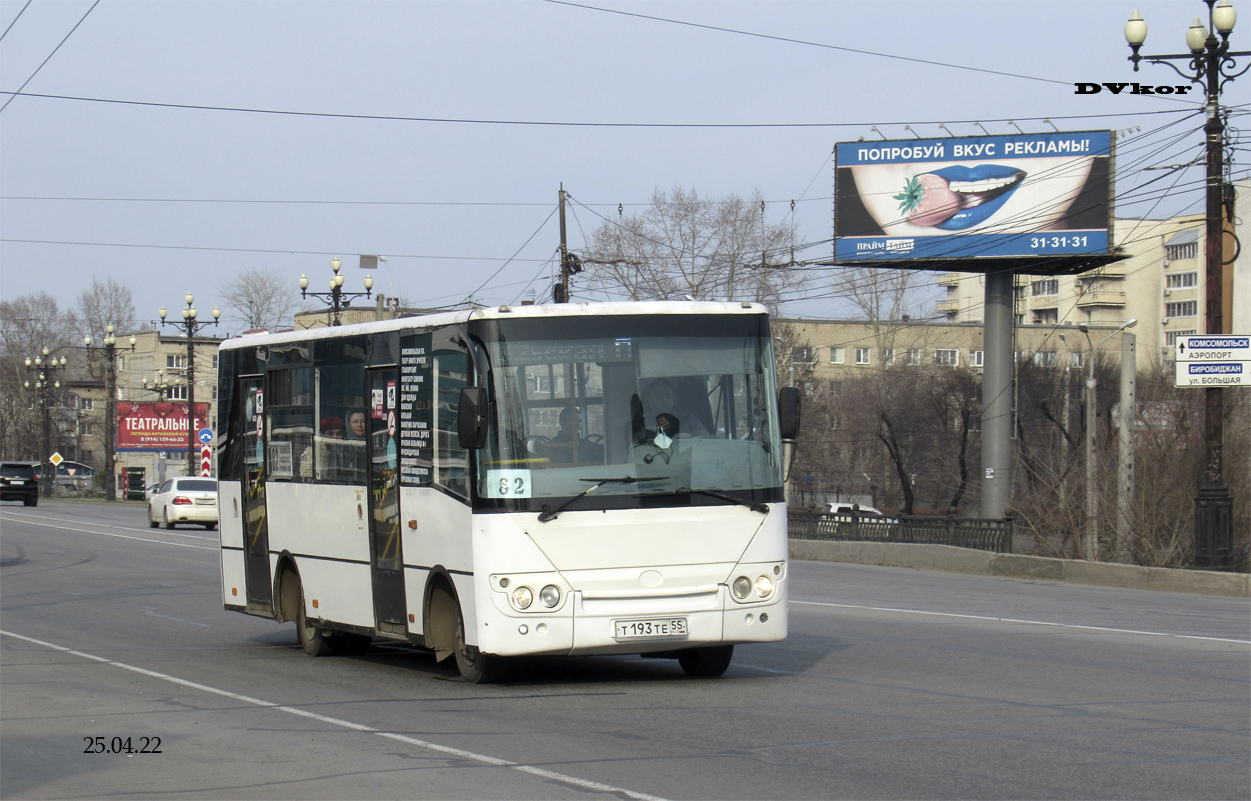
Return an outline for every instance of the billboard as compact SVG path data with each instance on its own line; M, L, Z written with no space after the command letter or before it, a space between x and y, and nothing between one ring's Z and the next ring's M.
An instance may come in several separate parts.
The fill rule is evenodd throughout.
M120 451L188 451L188 438L187 401L130 402L118 401L117 406L117 438L116 449ZM196 414L195 429L196 433L207 427L208 403L196 403Z
M1107 254L1110 247L1112 131L1086 131L841 143L836 145L835 211L835 258L836 262L930 260Z

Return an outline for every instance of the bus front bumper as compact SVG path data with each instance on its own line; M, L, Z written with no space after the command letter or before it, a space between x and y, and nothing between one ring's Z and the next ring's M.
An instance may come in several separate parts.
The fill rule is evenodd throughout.
M774 596L763 602L741 604L734 601L723 584L716 591L694 595L641 598L584 598L580 591L572 591L557 611L529 615L496 613L481 631L480 649L499 655L575 655L656 653L720 644L779 641L787 636L788 619L785 582Z

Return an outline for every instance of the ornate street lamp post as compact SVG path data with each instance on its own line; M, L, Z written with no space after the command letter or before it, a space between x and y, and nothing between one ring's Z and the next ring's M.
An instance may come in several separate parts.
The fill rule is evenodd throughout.
M186 306L182 311L183 322L166 322L167 311L164 306L160 307L159 314L163 328L167 323L185 332L187 343L187 392L188 403L187 412L188 446L187 476L196 476L195 388L194 337L199 329L208 323L197 322L197 311L193 304L193 294L189 291L185 296ZM221 312L216 305L212 310L214 326L218 325Z
M116 361L118 348L114 334L115 326L111 323L106 326L106 332L102 347L94 346L91 335L84 336L84 345L88 351L88 359L94 351L102 351L105 358L106 368L106 397L105 466L106 476L105 491L106 501L116 501L116 486L115 461L116 435L115 431L117 394L116 379ZM130 336L129 347L120 349L135 351L137 341L135 336Z
M332 325L337 326L341 325L341 313L343 309L350 307L351 298L362 296L370 298L373 282L372 275L367 273L363 281L365 288L365 292L349 292L341 290L345 280L341 272L341 264L337 257L332 260L331 266L334 274L329 281L329 292L308 292L309 278L303 273L299 280L302 296L306 298L310 296L320 299L330 307L332 315Z
M34 388L38 394L41 411L42 437L42 450L40 461L47 461L51 455L50 433L49 401L52 391L61 389L61 382L55 375L66 367L67 361L65 356L48 358L51 352L45 346L38 356L25 358L25 366L34 379L25 380L24 385L27 389ZM44 497L52 497L56 466L52 465L51 470L41 468L40 477Z
M1236 22L1236 11L1228 0L1204 0L1208 8L1210 25L1206 28L1197 16L1186 34L1188 54L1140 55L1139 51L1147 36L1147 25L1136 10L1125 26L1125 37L1132 51L1130 58L1137 72L1141 60L1170 66L1185 80L1199 85L1205 89L1206 183L1206 334L1225 334L1222 306L1223 262L1222 242L1225 218L1234 216L1232 186L1225 178L1224 137L1226 111L1220 105L1221 92L1226 84L1246 72L1248 68L1235 72L1235 56L1251 56L1251 51L1231 51L1228 39ZM1222 450L1223 434L1223 395L1221 386L1205 389L1205 438L1207 453L1205 481L1196 499L1195 528L1195 566L1202 568L1231 568L1233 564L1232 525L1232 497L1223 482ZM1173 61L1189 62L1185 70L1176 66Z

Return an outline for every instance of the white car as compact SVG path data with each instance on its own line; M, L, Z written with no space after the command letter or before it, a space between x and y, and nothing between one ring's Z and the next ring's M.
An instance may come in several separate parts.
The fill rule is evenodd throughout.
M150 496L148 503L148 517L150 527L155 528L161 525L168 529L173 529L177 523L188 523L202 525L210 531L218 526L217 482L214 478L180 477L167 480Z
M875 507L838 502L824 505L822 512L829 514L850 514L854 511L858 511L861 516L870 517L883 517L883 514Z

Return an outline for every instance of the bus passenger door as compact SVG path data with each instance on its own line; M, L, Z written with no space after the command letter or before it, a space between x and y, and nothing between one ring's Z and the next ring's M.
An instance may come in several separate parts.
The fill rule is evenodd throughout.
M400 525L397 427L398 423L397 374L394 368L369 370L370 431L368 453L369 528L374 605L378 632L405 635L407 631Z
M265 488L265 424L263 378L242 380L245 418L245 434L243 496L243 517L247 603L249 610L272 611L272 590L267 527Z

